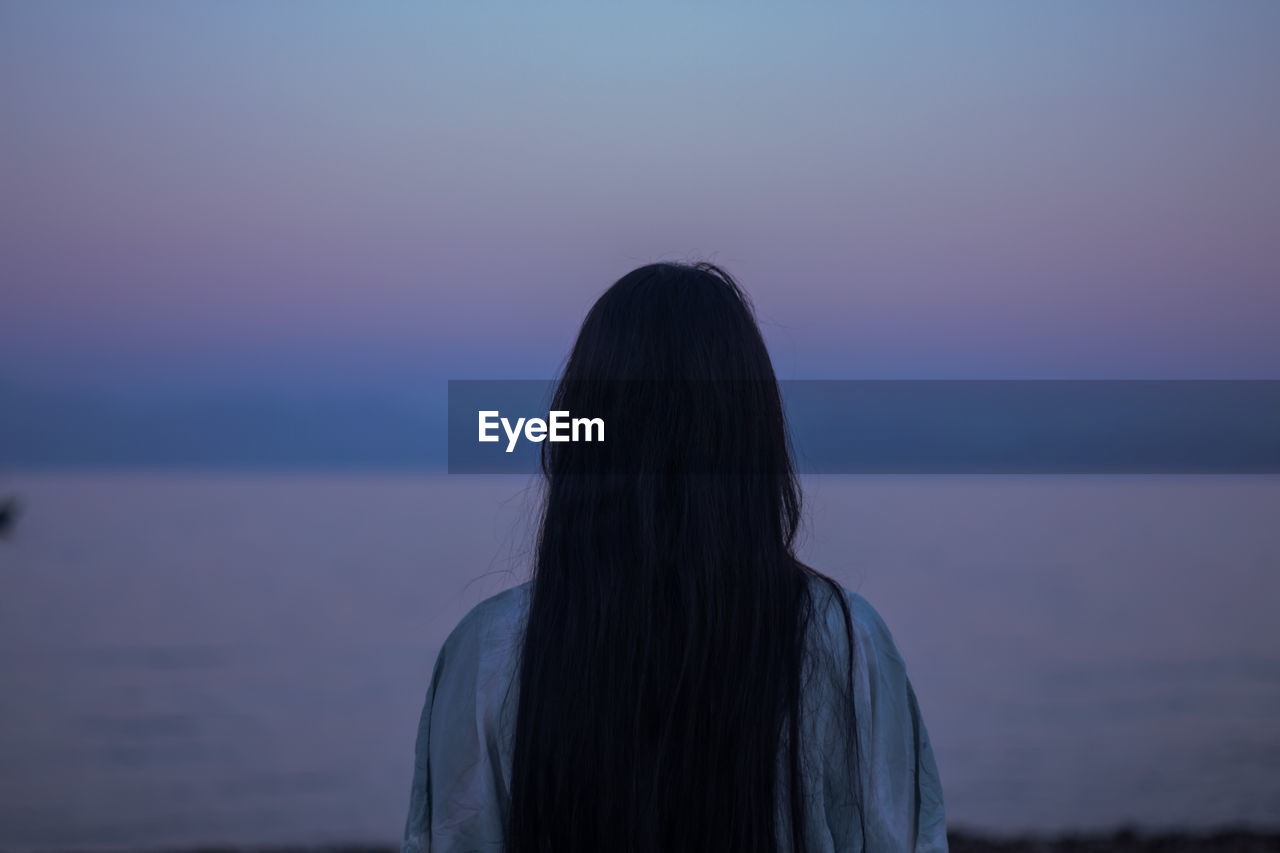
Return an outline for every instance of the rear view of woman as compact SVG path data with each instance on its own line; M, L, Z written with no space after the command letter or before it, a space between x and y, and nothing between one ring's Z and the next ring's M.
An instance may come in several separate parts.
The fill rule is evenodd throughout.
M592 306L568 361L552 408L605 419L606 443L543 443L546 496L532 580L482 602L453 630L438 657L419 726L404 850L534 853L689 851L946 851L945 822L938 773L912 688L888 630L869 603L796 560L793 547L801 508L778 387L767 351L743 292L715 266L662 263L639 268L619 280Z

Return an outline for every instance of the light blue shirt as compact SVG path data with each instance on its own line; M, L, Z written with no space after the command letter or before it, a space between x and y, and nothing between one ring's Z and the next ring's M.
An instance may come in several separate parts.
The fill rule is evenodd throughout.
M860 761L855 768L848 763L839 692L849 684L848 642L840 609L827 585L814 580L815 626L807 639L817 670L806 682L802 711L802 763L806 788L806 838L813 853L863 850L863 823L868 851L947 851L941 784L932 750L904 664L882 619L865 599L844 589L854 627L854 700ZM504 850L513 750L520 646L531 593L529 582L486 599L461 620L441 649L427 693L417 735L413 779L403 853L454 853ZM779 850L790 850L789 809L783 774L780 778L778 802ZM854 794L860 789L863 806L860 816Z

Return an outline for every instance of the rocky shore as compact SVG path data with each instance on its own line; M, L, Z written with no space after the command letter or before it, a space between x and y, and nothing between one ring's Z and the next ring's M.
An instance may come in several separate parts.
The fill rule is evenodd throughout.
M1034 837L995 839L963 831L951 831L949 835L951 853L1262 853L1266 851L1280 851L1280 832L1225 831L1203 834L1177 833L1147 833L1125 830L1105 835L1066 835L1055 837Z
M1280 850L1280 832L1261 832L1245 830L1229 830L1203 834L1183 833L1146 833L1124 830L1109 834L1089 834L1034 837L991 838L978 833L958 830L949 832L950 853L1269 853ZM239 847L215 845L186 848L172 853L399 853L399 847L377 844L347 844L324 846ZM162 853L151 849L148 853Z

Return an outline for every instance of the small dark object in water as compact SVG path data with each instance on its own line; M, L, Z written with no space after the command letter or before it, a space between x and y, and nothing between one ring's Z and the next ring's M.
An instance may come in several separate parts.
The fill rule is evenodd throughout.
M4 537L12 530L16 523L20 510L20 505L17 498L7 498L0 501L0 537Z

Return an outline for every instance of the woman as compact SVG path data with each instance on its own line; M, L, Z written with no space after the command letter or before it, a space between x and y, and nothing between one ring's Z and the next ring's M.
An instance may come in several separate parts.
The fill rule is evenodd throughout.
M607 442L542 444L547 492L532 580L484 601L460 622L440 651L420 721L405 851L458 851L877 851L946 850L940 782L913 691L888 630L869 603L796 560L793 543L800 517L800 499L779 392L769 356L745 296L728 274L713 265L659 263L636 269L613 285L588 312L551 407L605 419Z

